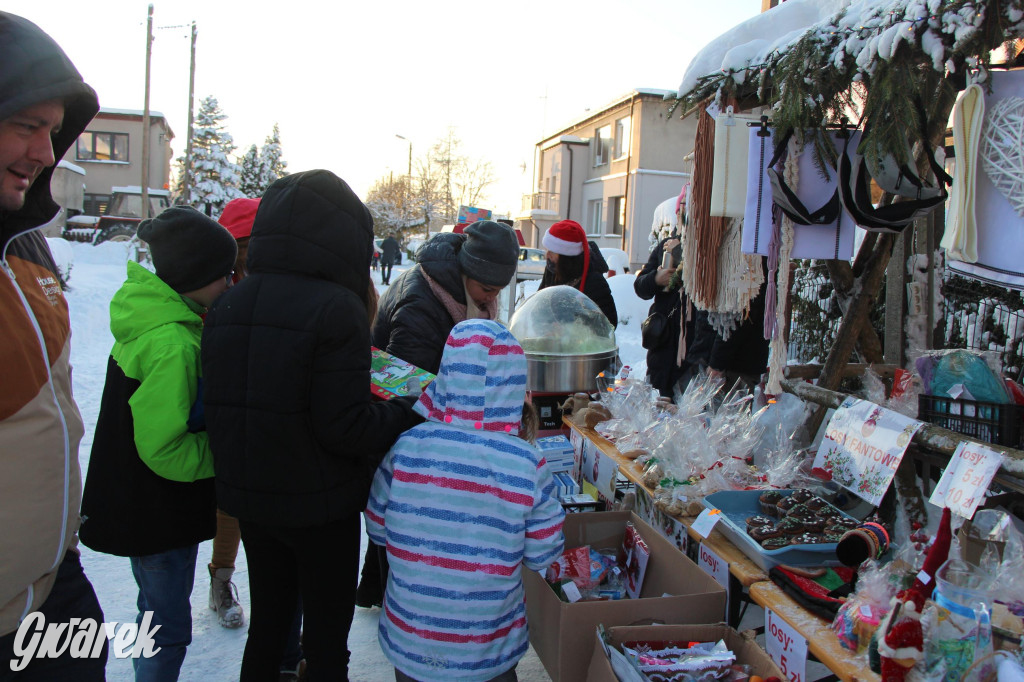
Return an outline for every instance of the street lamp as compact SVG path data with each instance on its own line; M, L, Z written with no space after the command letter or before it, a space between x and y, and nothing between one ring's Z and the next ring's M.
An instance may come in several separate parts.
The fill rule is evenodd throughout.
M412 195L412 142L402 135L395 133L395 137L404 141L407 141L409 146L408 155L408 166L406 192L407 192L406 199L407 209L408 207L408 200ZM429 237L429 223L426 219L426 211L424 216L425 222L425 234L428 239Z
M395 137L409 143L408 162L408 180L411 185L411 175L412 153L412 143L403 136L399 134L395 134Z

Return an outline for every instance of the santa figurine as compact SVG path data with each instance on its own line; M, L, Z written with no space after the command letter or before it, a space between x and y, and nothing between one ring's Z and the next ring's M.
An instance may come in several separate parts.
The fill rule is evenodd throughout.
M937 569L947 560L951 542L951 511L946 507L943 511L935 541L928 550L924 564L911 586L899 592L892 600L892 608L880 626L883 636L878 645L881 662L881 677L884 682L903 682L909 672L923 657L923 632L920 620L925 601L930 597L934 588L934 580Z

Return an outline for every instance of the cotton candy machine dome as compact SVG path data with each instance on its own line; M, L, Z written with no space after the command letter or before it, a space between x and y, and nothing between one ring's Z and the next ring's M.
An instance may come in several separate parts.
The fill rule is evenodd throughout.
M596 390L596 377L600 372L615 368L617 350L614 328L597 305L577 289L567 286L555 286L540 290L526 301L514 314L510 323L510 330L523 347L527 361L527 389L534 392L555 393L590 392Z

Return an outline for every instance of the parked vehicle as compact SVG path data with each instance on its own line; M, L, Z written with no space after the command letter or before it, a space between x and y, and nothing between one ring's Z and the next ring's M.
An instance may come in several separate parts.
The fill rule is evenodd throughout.
M545 251L540 249L521 247L520 252L516 276L518 280L531 279L540 279L543 275L546 264L546 258Z
M112 196L102 216L78 215L67 219L63 235L65 239L96 244L107 241L128 241L134 236L142 215L142 199L141 188L137 186L112 187ZM148 192L150 205L149 216L154 217L170 206L169 192L165 190L150 189Z

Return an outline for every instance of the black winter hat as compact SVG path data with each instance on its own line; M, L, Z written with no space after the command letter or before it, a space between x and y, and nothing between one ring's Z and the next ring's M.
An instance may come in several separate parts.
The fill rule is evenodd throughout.
M234 238L228 230L211 218L193 208L185 206L175 206L167 209L154 218L143 220L137 231L138 237L148 243L157 275L175 291L181 293L197 290L232 272L237 253L237 246Z
M506 224L486 220L474 222L463 230L466 238L458 254L458 260L461 270L464 275L485 285L505 287L515 275L519 254L519 243L514 230Z

